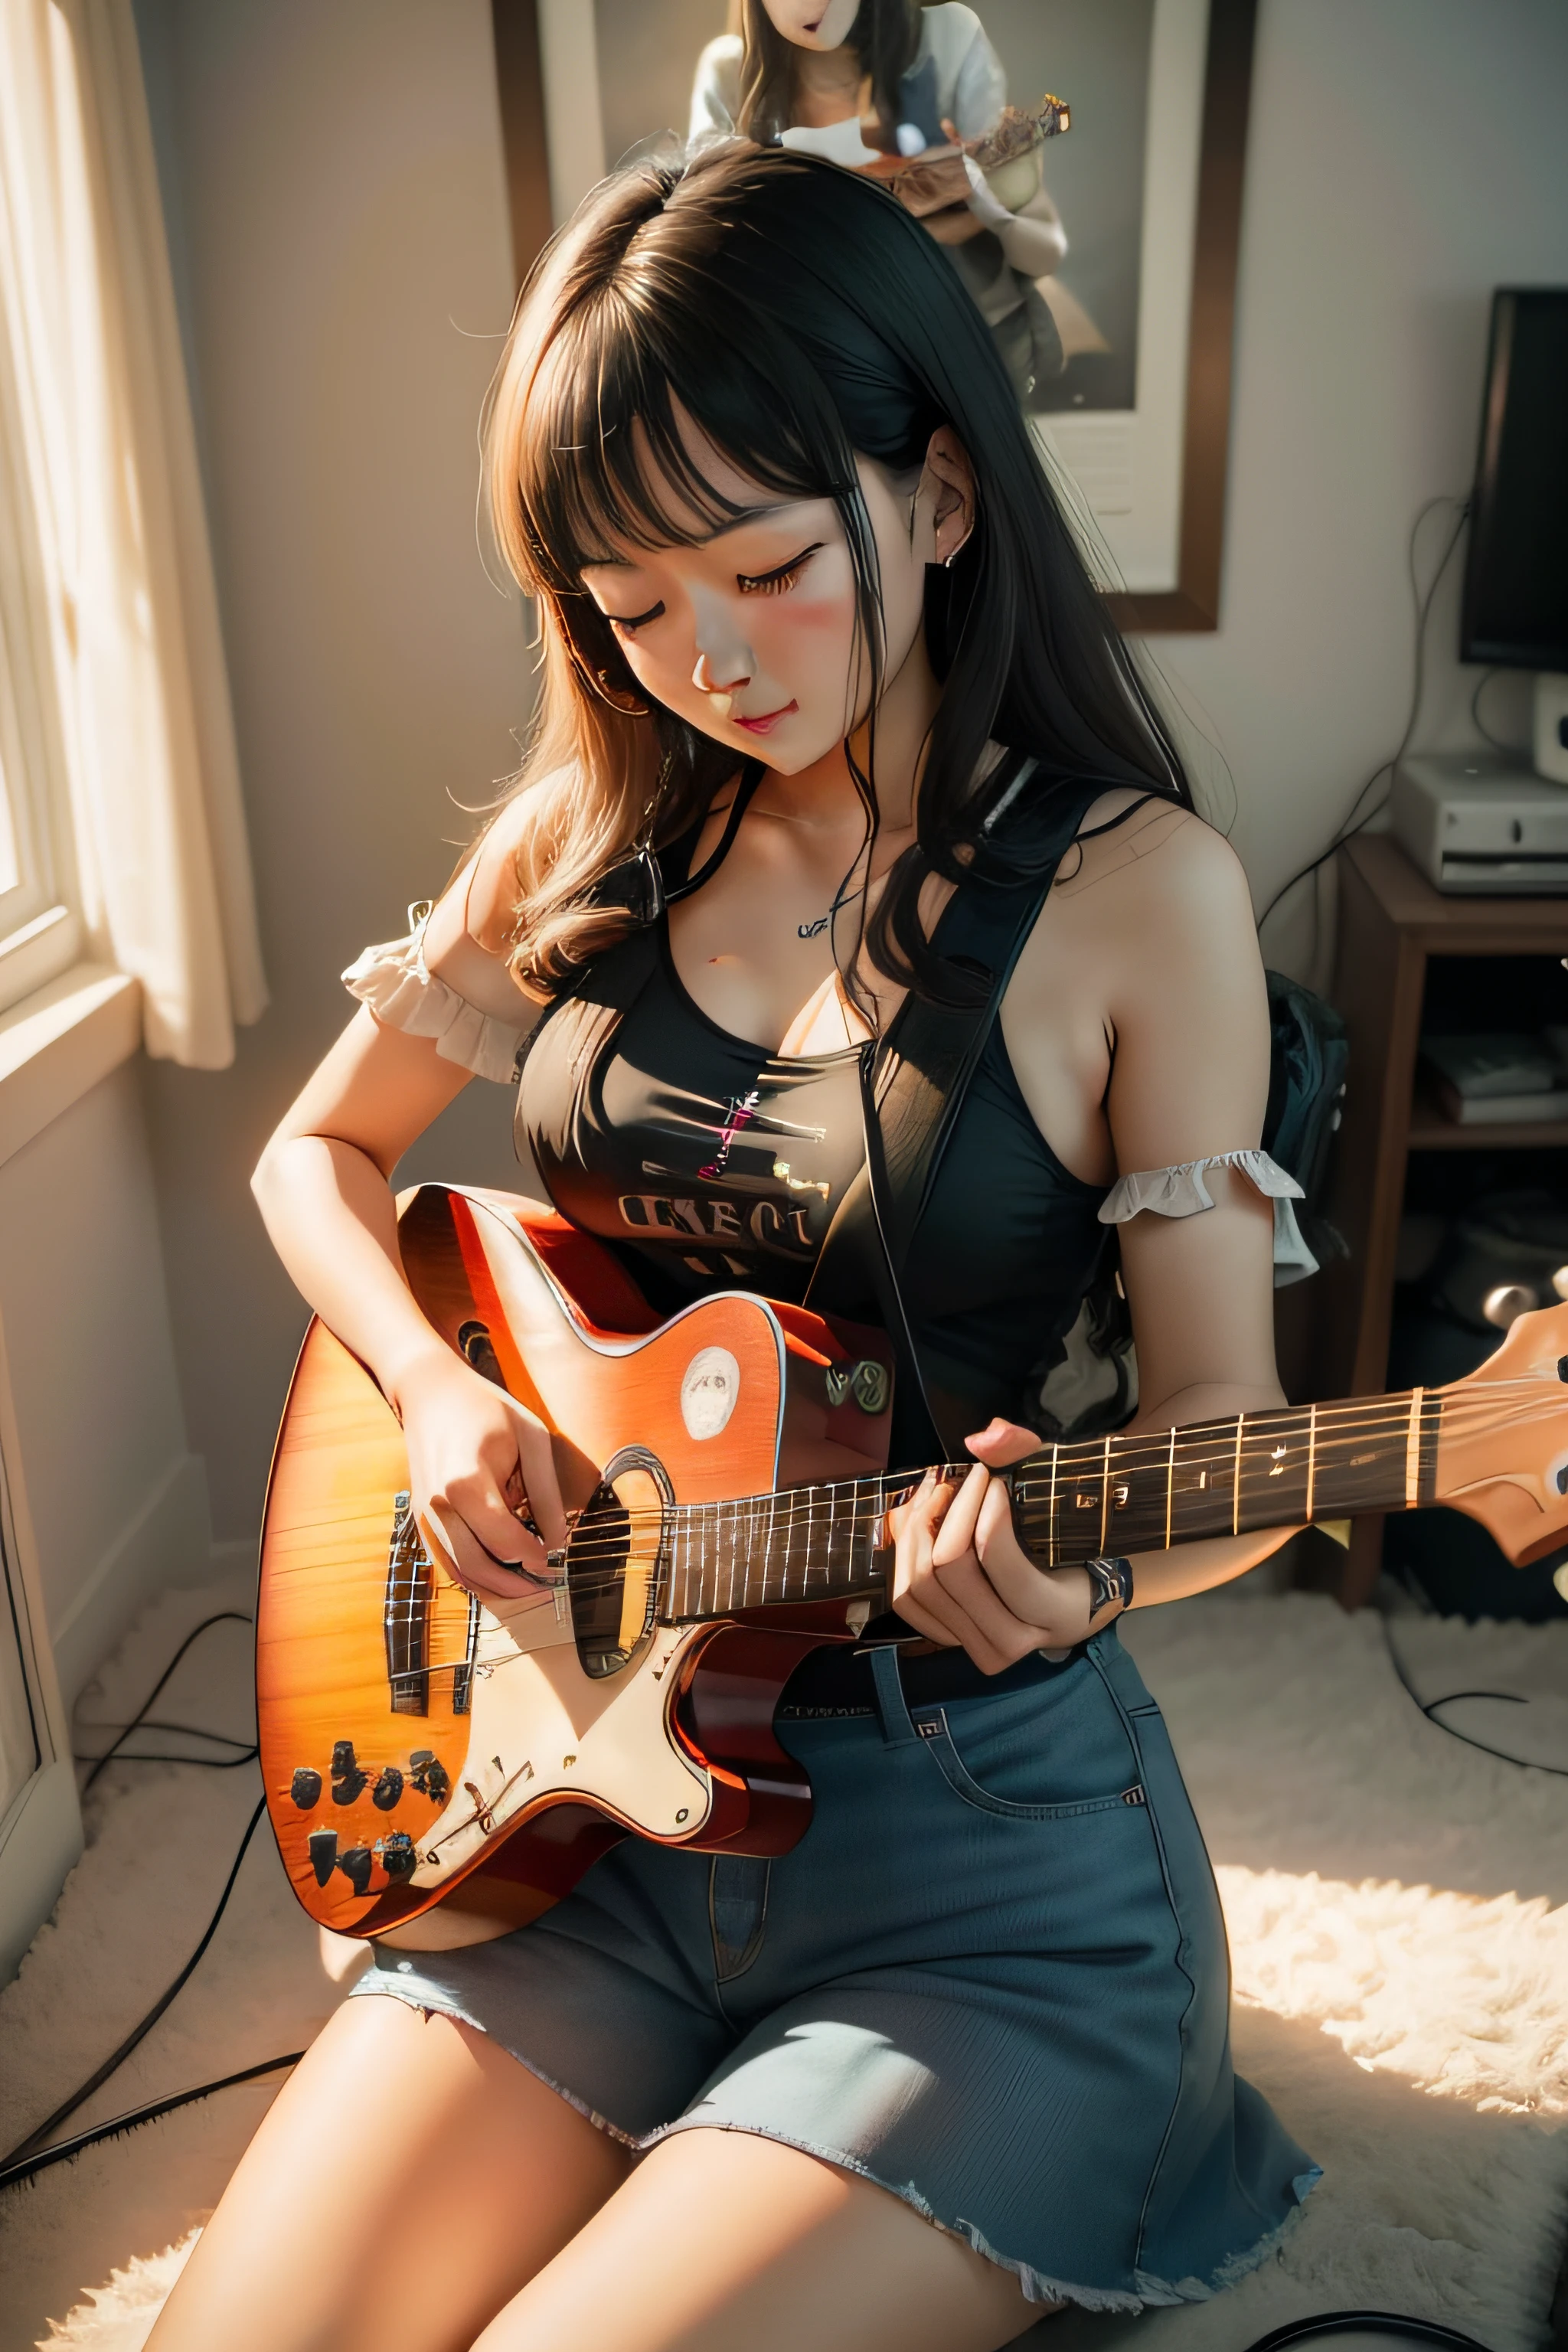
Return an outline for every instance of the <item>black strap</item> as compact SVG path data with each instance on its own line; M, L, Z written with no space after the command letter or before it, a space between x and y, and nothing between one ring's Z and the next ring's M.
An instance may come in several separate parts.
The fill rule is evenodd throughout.
M874 1297L900 1358L900 1372L924 1406L933 1459L962 1459L964 1413L960 1401L945 1397L925 1376L901 1293L900 1275L968 1090L997 1017L1008 984L1054 880L1058 861L1075 838L1087 806L1108 787L1096 780L1064 796L1056 836L1039 870L1027 885L1009 889L975 883L959 887L985 892L984 929L995 959L987 971L988 988L973 1003L955 1007L909 994L886 1035L861 1055L861 1087L866 1150L862 1174L847 1189L824 1241L807 1293L808 1305L852 1313L852 1302Z

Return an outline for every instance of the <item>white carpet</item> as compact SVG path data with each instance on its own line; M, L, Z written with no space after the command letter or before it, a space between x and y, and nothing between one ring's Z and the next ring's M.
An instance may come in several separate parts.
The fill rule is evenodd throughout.
M1237 2059L1328 2172L1302 2218L1257 2273L1213 2303L1120 2321L1073 2315L1042 2325L1037 2341L1059 2352L1112 2352L1135 2332L1139 2352L1238 2352L1283 2319L1348 2305L1381 2306L1447 2321L1498 2352L1539 2352L1568 2208L1568 1783L1467 1749L1426 1723L1394 1678L1375 1617L1346 1618L1326 1600L1231 1593L1134 1616L1127 1638L1165 1709L1216 1864L1234 1948ZM218 1775L146 1766L106 1773L89 1802L89 1847L16 1982L0 1996L0 2146L10 2146L111 2047L184 1958L208 1917L256 1794L255 1769ZM0 2196L1 2350L138 2352L188 2241L273 2092L268 2084L228 2092ZM80 2121L302 2044L341 1997L353 1948L321 1944L291 1902L269 1844L258 1832L228 1916L190 1987ZM1466 1699L1444 1716L1479 1739L1568 1766L1568 1628L1475 1627L1402 1617L1392 1629L1424 1697L1479 1687L1529 1700ZM167 1594L84 1697L84 1714L122 1722L192 1622L232 1593ZM205 1635L154 1712L242 1732L248 1629L228 1625Z

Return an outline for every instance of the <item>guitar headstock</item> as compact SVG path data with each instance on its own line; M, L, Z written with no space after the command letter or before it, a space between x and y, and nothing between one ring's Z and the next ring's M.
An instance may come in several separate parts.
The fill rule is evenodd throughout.
M1472 1374L1436 1391L1443 1403L1438 1433L1435 1501L1464 1512L1484 1525L1512 1564L1523 1567L1568 1543L1568 1305L1521 1315L1499 1349Z

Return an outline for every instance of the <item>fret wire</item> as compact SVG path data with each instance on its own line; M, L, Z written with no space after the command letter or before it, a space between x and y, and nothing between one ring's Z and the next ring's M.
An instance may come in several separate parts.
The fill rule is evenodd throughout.
M1311 1522L1313 1507L1316 1458L1316 1424L1317 1406L1315 1402L1310 1407L1308 1429L1308 1462L1304 1517L1307 1522Z
M1165 1549L1170 1550L1172 1540L1176 1442L1176 1430L1173 1425L1171 1432L1166 1479Z
M1104 1439L1102 1465L1100 1476L1101 1486L1101 1519L1100 1541L1100 1551L1103 1555L1106 1549L1110 1504L1110 1473L1111 1444L1111 1435L1108 1431Z
M1237 1420L1233 1504L1233 1533L1240 1533L1240 1505L1243 1435L1246 1415L1241 1413Z
M1049 1566L1056 1566L1058 1551L1058 1481L1061 1447L1059 1444L1052 1446L1047 1524L1047 1554Z
M1407 1507L1414 1507L1419 1499L1420 1485L1420 1427L1422 1398L1425 1392L1422 1387L1416 1386L1410 1391L1410 1409L1405 1447L1405 1499Z

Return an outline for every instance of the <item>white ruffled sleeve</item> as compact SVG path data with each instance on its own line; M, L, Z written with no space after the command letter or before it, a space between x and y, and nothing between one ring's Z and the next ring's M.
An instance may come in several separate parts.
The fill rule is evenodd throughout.
M1319 1264L1301 1234L1292 1202L1304 1197L1302 1187L1261 1150L1248 1150L1211 1156L1193 1162L1123 1176L1113 1186L1097 1213L1102 1224L1126 1223L1146 1209L1163 1216L1184 1217L1213 1208L1215 1202L1204 1180L1204 1171L1221 1166L1236 1167L1274 1207L1273 1255L1275 1287L1285 1286L1319 1271Z
M475 1007L426 966L423 943L432 903L425 902L408 908L411 930L405 939L367 948L342 975L344 986L381 1021L409 1034L432 1039L438 1055L493 1082L510 1086L516 1077L519 1051L532 1024L528 1019L514 1024Z

